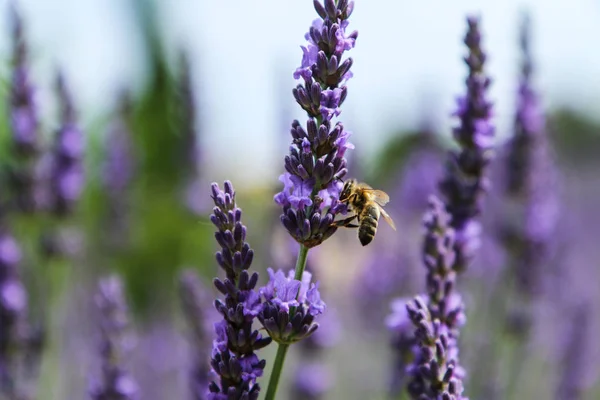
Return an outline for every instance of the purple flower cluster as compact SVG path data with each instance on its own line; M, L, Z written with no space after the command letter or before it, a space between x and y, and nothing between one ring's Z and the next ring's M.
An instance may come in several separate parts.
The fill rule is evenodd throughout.
M517 289L527 297L539 292L542 271L553 257L553 251L557 248L556 237L557 226L560 209L558 194L558 177L538 98L532 86L531 78L532 70L532 62L529 43L529 19L524 19L521 32L522 67L517 100L517 108L514 127L514 135L507 144L506 185L507 204L514 207L507 209L502 230L504 242L511 253Z
M268 271L270 279L267 285L260 289L260 293L264 298L264 302L259 313L258 318L273 340L282 344L291 344L306 338L313 334L317 329L319 325L314 322L315 317L323 313L327 305L321 300L318 288L318 282L310 284L312 276L309 272L304 271L301 281L294 279L294 270L289 271L287 277L281 269L275 272L270 267Z
M206 314L207 294L197 274L192 270L186 270L181 275L179 281L179 289L183 310L187 321L191 329L191 336L193 356L193 363L190 375L190 387L193 400L205 400L208 388L209 373L210 371L209 365L210 355L208 351L209 334L206 328L206 322L208 319Z
M481 212L483 194L488 185L484 174L491 157L494 128L490 122L491 105L486 99L486 91L491 81L483 72L485 56L480 47L479 21L475 18L467 18L468 30L465 39L470 54L465 58L469 71L466 82L467 94L458 101L459 108L456 114L461 120L460 126L454 129L454 137L460 147L460 153L451 153L445 176L440 184L440 189L446 199L445 203L435 197L430 198L429 209L424 218L426 231L423 249L423 262L427 270L426 281L426 293L407 304L408 316L416 328L415 335L418 353L408 370L410 378L408 389L413 399L462 399L464 371L459 363L457 342L460 328L466 321L463 303L459 294L455 291L457 275L467 267L479 243L480 223L476 218Z
M57 216L65 216L72 212L75 205L81 195L84 185L84 169L83 165L84 143L83 133L77 124L76 115L72 98L62 74L58 74L56 83L61 109L61 119L60 126L55 136L50 165L50 176L49 207Z
M23 21L15 8L11 10L13 49L13 73L10 96L10 123L15 150L20 154L27 156L32 156L38 153L39 149L39 144L38 131L39 125L37 108L35 102L35 90L31 82L28 61L28 47L24 35Z
M12 135L12 143L17 158L14 167L10 169L10 183L14 192L15 202L18 209L27 212L33 211L36 207L35 196L36 174L35 165L40 151L38 111L35 100L35 90L30 78L28 54L28 48L24 32L23 21L14 7L11 12L13 51L13 62L9 109L9 118Z
M21 260L21 250L15 239L3 228L0 232L0 395L4 394L10 398L16 395L15 368L14 361L15 350L23 345L23 329L26 318L28 303L27 293L19 277L18 266Z
M430 209L426 214L424 222L426 230L423 252L423 262L427 269L426 284L427 293L417 297L406 305L408 316L416 328L415 337L419 350L414 362L409 368L410 381L407 388L413 399L462 399L464 371L459 365L457 340L459 335L459 329L466 321L463 304L460 295L455 291L456 281L454 242L454 231L450 226L450 216L445 210L445 205L437 198L431 197L429 205ZM395 325L400 326L403 324L395 320Z
M259 359L255 352L271 343L271 338L263 338L260 333L252 328L253 322L261 310L260 296L255 289L259 274L255 272L250 275L248 271L253 259L253 252L246 240L246 228L241 222L242 210L236 206L234 189L230 181L226 181L222 191L216 183L212 183L212 197L215 205L211 220L218 230L214 235L222 250L216 253L217 262L226 274L225 280L215 279L213 284L226 298L215 300L215 307L224 319L214 325L216 336L214 340L211 362L212 369L219 379L210 383L208 398L214 400L232 400L236 399L255 400L259 397L260 387L255 380L262 375L266 362Z
M460 125L454 129L453 136L460 147L460 151L451 153L447 166L446 175L440 183L440 189L445 198L446 208L452 217L451 225L455 232L455 245L456 260L453 267L459 272L466 268L479 245L479 235L481 231L481 224L476 218L481 212L484 193L489 185L485 172L490 161L495 129L490 120L492 113L492 103L485 98L492 80L483 72L486 56L481 47L481 37L478 18L471 17L467 19L468 29L464 42L468 48L469 54L465 59L469 72L466 81L467 91L466 95L458 99L458 109L455 114L460 118Z
M100 281L95 300L100 313L100 326L101 340L100 353L102 357L102 378L93 384L90 390L90 397L95 400L131 400L139 398L139 389L137 384L128 372L124 369L122 364L127 357L132 343L131 337L128 333L129 323L128 312L121 280L115 275Z
M275 196L275 202L283 207L282 223L294 239L308 248L317 246L332 235L337 229L332 223L336 215L346 210L338 201L342 185L341 180L347 172L345 152L354 147L348 140L350 135L341 122L333 123L333 119L341 114L340 108L348 93L344 84L351 76L352 58L343 59L344 53L354 47L358 32L347 33L348 21L353 9L353 2L346 0L325 0L324 5L314 0L314 6L321 19L315 20L306 37L308 43L302 47L303 55L301 65L294 73L294 78L304 80L293 91L296 102L307 112L308 118L305 128L297 119L293 121L291 130L292 142L289 155L285 157L285 172L279 179L284 185L283 190Z

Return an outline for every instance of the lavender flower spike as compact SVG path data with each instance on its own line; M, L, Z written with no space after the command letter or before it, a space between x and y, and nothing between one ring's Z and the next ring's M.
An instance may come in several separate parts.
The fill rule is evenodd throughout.
M326 307L320 296L317 283L310 284L312 276L309 272L304 271L301 281L294 279L294 270L289 271L287 278L281 269L275 272L270 267L268 271L270 279L267 285L259 290L265 301L259 314L258 318L273 340L281 344L291 344L306 338L313 334L318 329L318 324L314 322L315 317L323 313Z
M64 216L70 213L81 196L84 184L83 154L84 150L84 136L77 123L76 113L70 91L68 89L63 75L59 73L56 84L61 108L61 122L55 137L51 170L51 189L50 193L52 211L59 216Z
M459 294L455 292L456 271L454 269L455 258L454 247L454 231L450 226L450 217L441 201L432 196L430 200L429 210L426 214L424 223L426 228L425 240L423 248L423 261L427 269L426 286L427 291L425 295L417 297L406 305L409 317L416 328L415 335L417 345L419 349L415 360L408 370L410 377L408 388L409 394L415 399L462 399L464 371L459 363L457 342L460 328L466 321L463 304Z
M210 358L208 343L209 341L209 336L206 326L207 317L205 305L208 304L207 293L198 276L193 270L186 270L181 275L179 281L179 289L183 310L187 321L191 329L192 351L194 352L192 369L190 373L190 387L193 400L205 400L207 395L210 366L209 362Z
M253 260L253 252L246 240L246 227L241 223L242 210L235 204L235 193L231 182L226 181L222 191L216 183L212 183L212 196L215 205L211 219L217 230L215 237L221 249L216 255L217 262L225 272L226 277L223 281L216 277L213 284L226 298L215 300L215 307L224 319L214 325L216 337L213 342L211 365L214 372L220 379L209 383L208 400L258 400L260 387L255 380L262 375L266 362L259 359L255 352L271 343L271 338L263 338L260 333L252 328L253 321L260 311L261 305L260 297L255 289L258 279L258 272L250 274L248 270Z
M94 384L90 391L91 398L95 400L131 400L139 398L139 389L137 384L122 366L131 347L131 338L128 334L128 313L121 280L115 275L100 281L95 301L100 312L100 322L101 344L100 351L102 358L102 379Z
M14 4L11 12L13 51L13 62L9 109L9 117L12 136L11 145L15 151L16 159L15 165L9 169L9 181L13 192L14 202L18 209L24 212L30 212L36 209L36 204L34 195L36 182L35 165L40 149L38 111L35 100L35 90L30 78L28 48L24 32L23 22Z
M466 95L458 99L458 109L455 114L460 118L460 125L454 129L453 135L460 148L460 152L451 154L447 166L446 174L440 185L440 189L445 198L446 207L452 218L451 225L455 231L455 245L456 259L454 267L459 272L466 268L479 244L480 222L475 219L481 212L483 195L489 185L484 173L490 161L495 129L490 120L492 104L486 98L491 79L484 74L484 65L486 57L480 46L481 37L478 18L471 17L467 19L468 29L464 42L470 51L465 60L469 70L466 81L467 91Z
M11 127L15 148L18 153L28 156L34 156L39 152L38 132L39 125L37 108L35 102L35 90L30 79L28 60L28 48L24 33L23 21L14 6L11 11L13 47L13 75L10 99L11 99L10 120Z
M317 246L332 235L337 229L332 223L336 215L346 210L338 201L342 185L341 179L347 174L345 152L355 147L348 141L351 132L346 131L342 123L332 121L342 113L340 107L348 94L345 83L351 76L352 58L343 59L344 53L354 47L358 32L347 33L348 21L353 9L353 2L346 0L325 0L324 5L315 0L314 6L320 18L315 20L305 37L309 43L302 47L303 54L301 65L294 73L294 78L304 80L292 91L296 101L309 116L305 127L297 120L293 121L291 129L292 142L284 163L286 171L280 178L285 188L275 196L275 202L283 207L282 223L294 239L308 248Z
M17 397L18 390L15 379L17 367L14 362L15 351L24 344L23 329L26 318L28 302L26 291L19 277L18 268L21 258L20 247L14 239L5 229L0 229L0 236L0 397L5 394L8 398Z

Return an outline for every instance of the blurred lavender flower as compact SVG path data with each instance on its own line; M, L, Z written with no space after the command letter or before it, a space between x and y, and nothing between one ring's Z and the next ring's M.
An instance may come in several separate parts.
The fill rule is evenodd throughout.
M296 400L312 400L323 399L325 393L331 388L331 373L322 363L316 362L302 362L297 368L294 376L293 385L293 390L291 393L291 399Z
M139 398L139 388L135 381L124 368L122 364L127 357L132 345L132 338L128 335L129 321L128 313L121 280L115 275L100 281L95 300L100 313L100 327L101 341L100 352L102 359L102 378L92 384L90 391L91 398L95 400L129 400Z
M338 201L342 186L341 179L347 173L345 152L355 147L348 141L350 134L339 121L333 125L332 119L341 113L340 107L347 95L347 88L343 83L351 77L352 58L342 61L344 52L353 48L358 32L347 33L348 21L353 9L353 2L346 0L325 0L324 6L318 1L314 1L314 6L319 16L305 36L308 42L306 46L302 46L303 56L301 65L294 73L294 79L303 79L305 85L298 85L293 91L296 101L307 113L309 118L304 129L298 120L293 121L291 130L292 142L289 155L285 157L285 172L279 179L284 185L283 190L275 196L275 202L283 207L282 223L294 239L308 248L317 246L332 235L337 229L332 223L336 215L346 210Z
M469 72L466 82L467 94L457 99L458 109L455 114L460 118L460 125L453 130L454 138L460 147L460 152L451 153L447 166L446 175L440 183L440 189L445 199L446 207L452 218L451 225L455 232L455 245L456 260L453 268L459 272L465 269L479 246L481 225L476 218L481 212L484 193L489 185L485 172L490 161L495 129L490 120L492 104L486 98L491 81L484 72L485 55L480 46L481 37L478 18L470 17L468 21L468 31L464 41L469 50L469 54L465 59Z
M192 270L186 270L181 273L179 281L179 292L184 313L191 330L191 335L192 349L194 354L193 359L193 364L190 374L190 387L192 396L191 398L195 400L203 400L207 398L208 387L210 368L210 355L208 351L209 347L210 335L206 328L207 317L206 312L206 307L210 302L206 290L203 286L199 276Z
M432 196L424 221L426 230L423 252L423 261L427 269L426 287L427 293L423 296L418 296L407 305L408 316L416 328L415 336L419 351L414 362L409 368L410 381L408 385L409 394L415 399L464 399L462 381L465 374L459 363L457 342L460 328L466 321L463 304L460 295L455 292L456 272L454 268L455 263L454 240L454 231L450 226L450 215L446 212L444 203ZM392 325L399 329L404 325L401 317L396 321L392 321Z
M23 328L26 321L28 302L27 293L19 277L18 266L21 260L21 253L19 245L15 240L5 229L0 229L0 236L0 394L6 395L9 399L16 398L18 393L17 380L17 350L23 347L25 341Z
M265 301L259 313L258 318L273 340L279 343L288 344L294 343L308 337L317 330L318 324L314 322L314 318L324 312L326 305L321 299L318 289L319 282L310 284L312 276L309 272L304 271L301 281L294 279L294 270L289 271L287 277L280 269L275 273L270 267L268 271L270 278L266 286L259 290Z
M462 381L466 373L459 364L457 343L460 328L466 321L463 303L460 296L455 290L457 274L465 270L479 245L481 226L476 218L481 212L483 194L489 184L484 174L491 157L494 128L490 121L491 105L485 98L491 80L484 74L483 67L486 57L480 48L479 20L470 16L465 41L470 53L465 59L470 71L467 80L467 94L458 100L458 115L461 121L460 126L454 129L454 137L460 147L460 153L451 153L445 177L440 183L440 188L446 199L445 203L434 197L430 198L429 209L424 218L426 230L423 252L423 261L427 269L426 284L426 294L415 299L407 304L408 316L416 328L415 337L420 351L409 369L410 380L408 390L413 399L464 399Z
M529 43L530 29L529 18L525 16L521 29L521 49L523 57L517 102L514 130L514 135L507 144L506 153L506 194L504 226L502 230L504 242L511 255L512 268L510 275L515 277L518 292L528 298L540 291L542 269L547 271L548 264L555 254L559 212L558 187L558 175L545 128L545 123L536 93L532 87L531 77L533 69Z
M231 182L226 181L222 191L216 183L212 183L212 197L215 204L211 221L218 228L215 237L222 250L216 253L217 262L226 274L226 279L215 278L214 286L225 296L224 300L217 299L214 306L224 319L214 325L216 337L214 337L211 364L213 371L220 379L209 384L208 400L229 400L240 399L255 400L259 397L260 387L255 380L262 375L266 362L259 359L255 352L271 343L271 338L263 338L258 331L252 329L253 321L260 311L261 305L260 297L255 289L258 279L258 273L254 272L251 276L248 271L253 259L253 251L245 240L246 236L246 228L241 222L242 210L235 204L235 192Z
M13 4L10 15L12 25L13 63L9 108L9 117L12 136L12 145L16 158L15 165L11 166L9 173L10 183L17 208L24 212L32 212L36 207L34 191L36 182L35 167L36 161L40 151L38 111L35 100L35 89L30 78L28 48L24 32L23 20Z
M61 110L61 122L55 137L50 164L50 177L49 207L57 216L62 217L71 213L81 195L84 185L83 155L84 151L84 135L78 125L72 98L63 76L59 72L56 83Z

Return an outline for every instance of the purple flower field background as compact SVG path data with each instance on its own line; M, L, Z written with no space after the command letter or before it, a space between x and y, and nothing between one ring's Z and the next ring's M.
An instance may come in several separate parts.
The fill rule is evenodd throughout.
M484 6L448 14L461 27L453 41L461 45L453 55L416 34L410 39L440 64L461 72L455 82L427 78L427 70L415 71L418 56L402 48L407 38L378 37L369 18L393 24L385 5L343 0L306 1L289 23L275 22L269 37L240 31L239 36L254 35L256 49L235 48L204 15L184 16L187 5L170 8L154 0L129 0L116 9L127 34L119 38L106 26L105 39L127 42L129 57L97 63L96 69L123 73L95 102L85 93L95 73L85 75L47 50L34 24L42 6L30 2L0 1L0 170L0 400L121 399L533 399L580 400L600 398L600 304L600 219L596 211L600 197L600 120L590 110L600 107L561 97L540 57L536 9L515 11L503 32L514 48L510 74L499 74L495 47L499 17ZM353 212L342 197L344 184L352 178L390 194L385 209L395 222L395 231L381 217L373 242L362 247L355 230L334 225ZM386 41L386 51L403 56L395 75L426 81L421 90L379 81L377 68L385 69L389 54L365 57L375 37ZM214 47L230 48L246 75L232 77L230 64L214 73L225 52ZM246 6L214 7L224 21L242 19ZM203 36L195 38L174 24L205 24ZM288 29L297 36L295 46L280 53L282 40ZM95 57L93 46L84 51L61 51L71 57ZM395 101L413 103L412 108L386 113ZM363 102L379 92L394 101L375 99L368 108ZM383 132L372 111L381 103ZM591 40L582 38L582 51L593 51ZM260 58L268 44L273 46L269 60ZM269 6L257 4L253 12L269 13ZM74 22L71 35L86 27Z

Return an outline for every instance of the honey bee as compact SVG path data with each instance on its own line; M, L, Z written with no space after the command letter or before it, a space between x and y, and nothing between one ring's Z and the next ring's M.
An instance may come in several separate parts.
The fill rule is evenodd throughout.
M364 183L359 183L355 180L350 180L345 182L344 186L340 195L339 201L347 205L354 214L350 217L343 220L335 221L334 224L339 227L358 228L358 237L360 242L364 247L372 241L375 236L380 216L382 216L391 227L396 230L395 225L391 217L387 214L383 208L389 201L389 195L381 190L376 190ZM351 223L356 219L358 224Z

